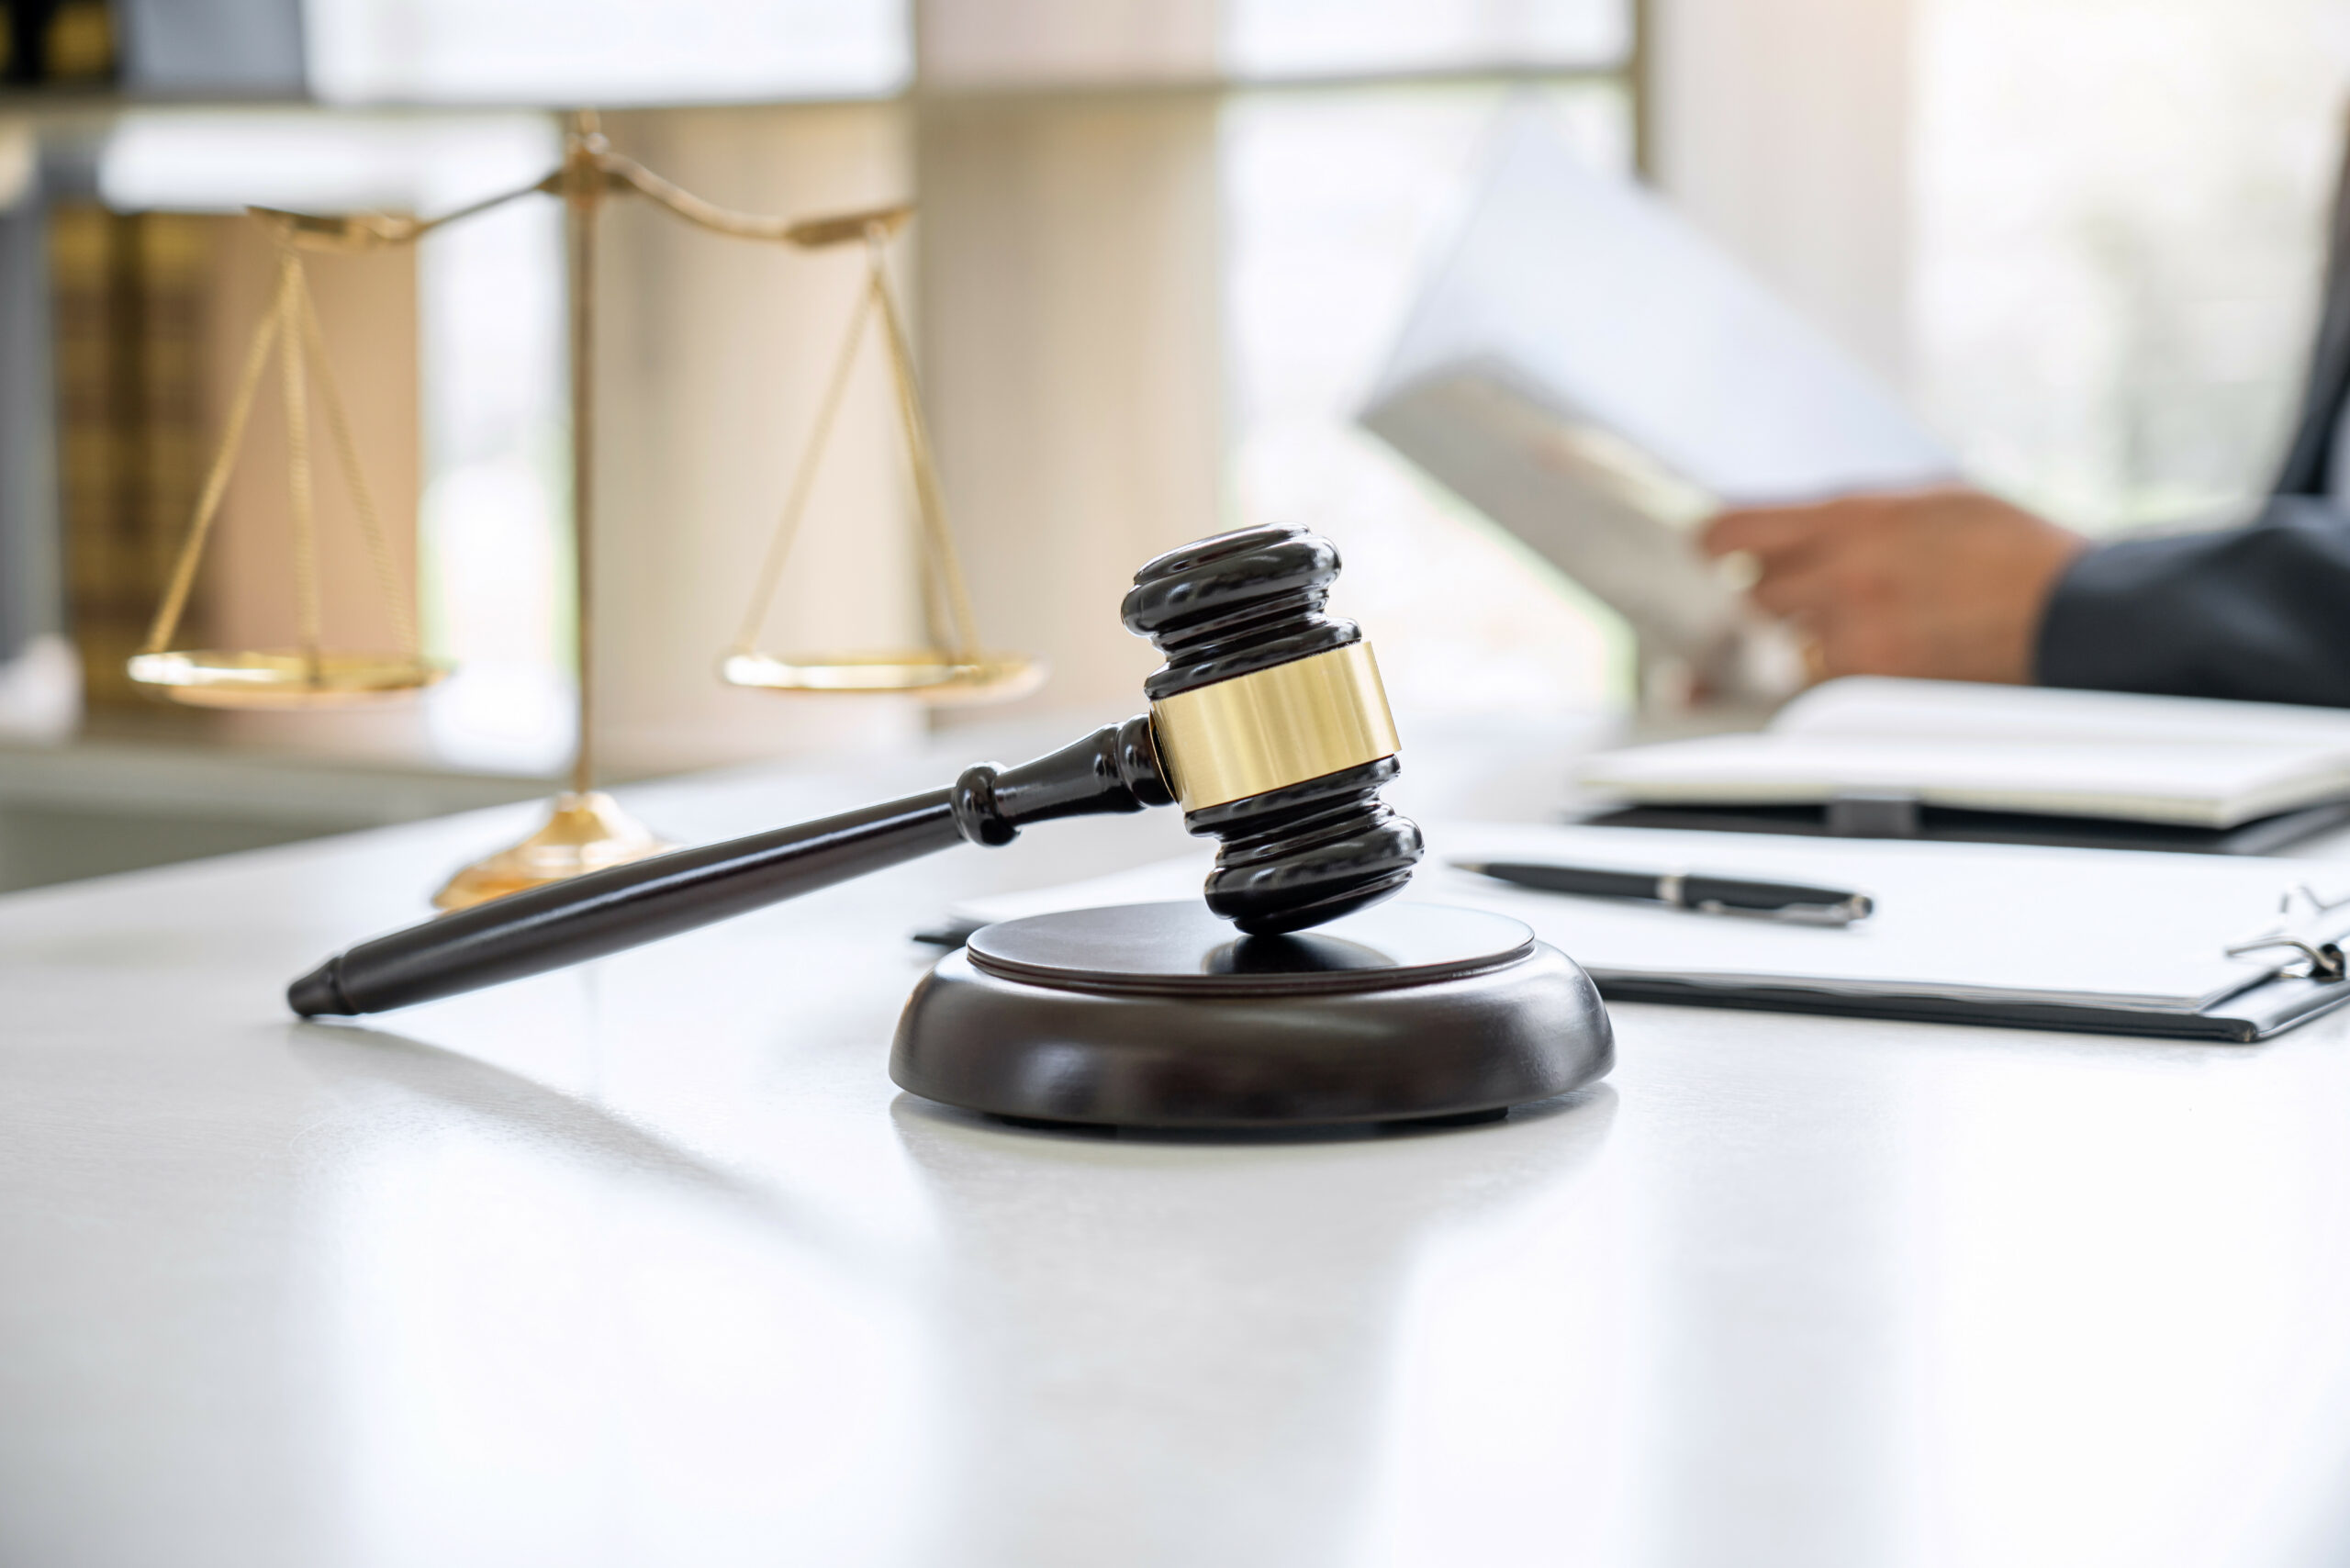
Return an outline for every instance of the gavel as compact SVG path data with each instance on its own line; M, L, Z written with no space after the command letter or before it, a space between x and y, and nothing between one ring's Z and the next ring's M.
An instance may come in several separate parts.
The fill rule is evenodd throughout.
M972 766L950 787L834 816L621 866L516 893L364 943L331 958L288 987L288 1003L300 1015L370 1014L421 1002L585 961L712 923L963 843L1001 848L1033 823L1181 803L1187 831L1220 841L1204 890L1206 908L1250 937L1278 937L1335 921L1401 890L1424 851L1419 829L1378 799L1399 770L1399 742L1371 647L1356 624L1325 612L1341 560L1329 542L1305 530L1261 526L1217 535L1159 556L1140 569L1121 608L1125 627L1152 642L1166 662L1144 682L1150 711L1021 767Z

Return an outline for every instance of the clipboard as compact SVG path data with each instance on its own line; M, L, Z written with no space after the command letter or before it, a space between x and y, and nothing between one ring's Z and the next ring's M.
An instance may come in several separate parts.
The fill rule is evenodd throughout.
M1751 981L1739 986L1682 981L1665 976L1591 969L1590 973L1605 1000L1875 1018L1893 1020L2241 1043L2263 1041L2350 1002L2350 981L2279 974L2206 1011L2182 1014L2125 1007L2012 1000L1845 995L1789 982Z

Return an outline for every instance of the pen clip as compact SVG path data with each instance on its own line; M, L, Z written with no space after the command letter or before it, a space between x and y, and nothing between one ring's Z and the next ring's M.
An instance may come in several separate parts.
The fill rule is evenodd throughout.
M1770 909L1735 907L1716 900L1707 900L1686 907L1706 914L1763 920L1782 924L1837 928L1847 926L1870 912L1865 901L1846 901L1832 904L1791 904Z

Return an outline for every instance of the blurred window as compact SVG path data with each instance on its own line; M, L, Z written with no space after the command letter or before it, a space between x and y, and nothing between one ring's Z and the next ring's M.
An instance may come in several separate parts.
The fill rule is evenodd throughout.
M2085 528L2216 521L2261 494L2273 476L2300 395L2321 278L2324 222L2350 95L2350 7L2318 0L1919 0L1914 386L1922 407L1979 476Z
M882 95L902 87L911 73L909 0L306 0L304 14L312 90L327 103L596 103L605 106Z
M1630 54L1633 25L1628 0L1227 0L1223 25L1225 68L1244 79L1326 76L1507 64L1518 69L1622 66Z

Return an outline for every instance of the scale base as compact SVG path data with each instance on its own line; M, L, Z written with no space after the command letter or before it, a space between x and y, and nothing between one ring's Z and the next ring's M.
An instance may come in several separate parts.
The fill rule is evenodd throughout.
M1483 1119L1594 1082L1613 1066L1612 1028L1596 990L1580 967L1506 916L1430 905L1383 905L1292 936L1244 937L1195 902L1128 906L1046 915L987 926L934 967L911 997L896 1032L890 1077L912 1093L1014 1123L1210 1130Z
M608 794L593 792L560 794L554 800L548 822L523 841L463 868L437 891L431 902L444 913L467 908L513 892L657 855L675 847L627 813Z

